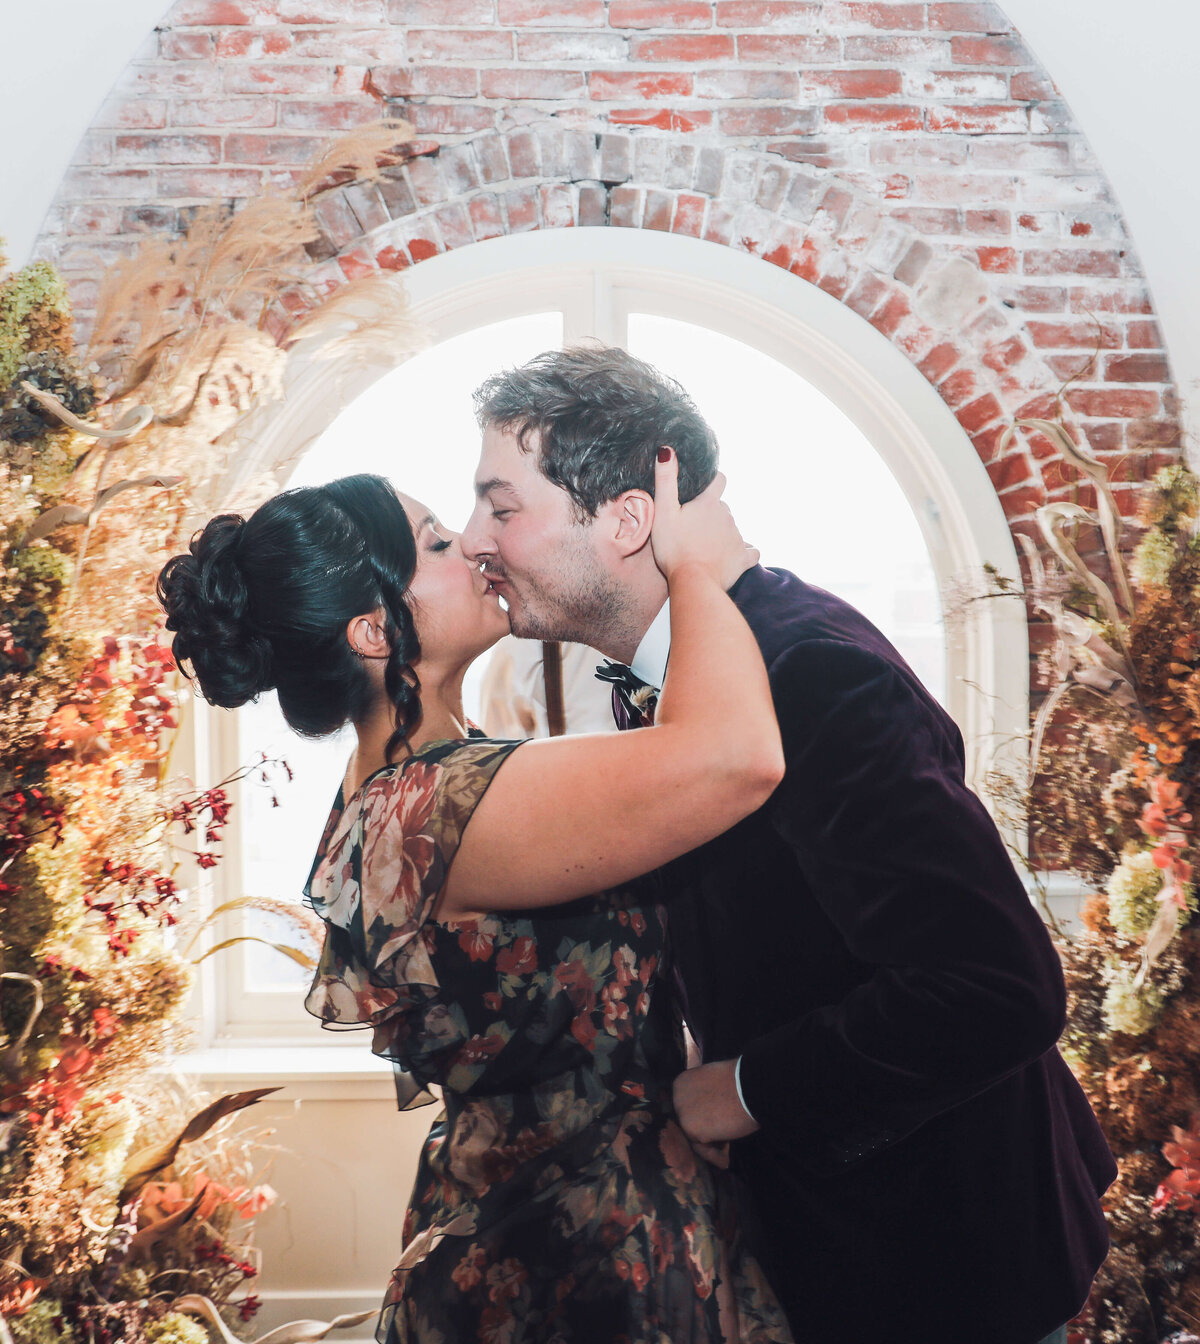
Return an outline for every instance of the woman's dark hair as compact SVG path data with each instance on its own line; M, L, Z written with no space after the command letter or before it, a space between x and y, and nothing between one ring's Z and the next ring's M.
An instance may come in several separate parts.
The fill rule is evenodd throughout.
M589 344L544 352L517 368L503 371L486 380L474 393L475 414L481 429L492 425L515 433L523 451L533 451L530 435L538 433L537 466L545 477L568 493L581 520L595 516L599 507L629 489L642 489L653 495L656 451L663 446L674 447L679 462L679 497L685 503L706 488L716 475L718 456L717 438L681 384L620 348Z
M406 593L416 566L416 544L409 518L389 481L362 473L318 486L287 490L271 498L246 519L233 513L216 516L190 541L189 553L172 557L158 576L157 595L166 613L176 661L211 704L233 709L275 688L285 720L299 735L322 737L365 715L371 703L371 682L364 664L349 646L345 630L353 617L383 608L389 649L384 685L396 708L396 730L386 745L389 759L420 721L419 683L411 668L421 652Z

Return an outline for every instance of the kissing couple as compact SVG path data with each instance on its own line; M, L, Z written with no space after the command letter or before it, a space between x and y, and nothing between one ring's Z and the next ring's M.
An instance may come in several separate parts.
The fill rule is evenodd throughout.
M1095 1118L1056 1048L1066 1003L1059 959L984 807L965 785L961 734L880 632L847 603L757 559L722 502L715 436L679 384L617 348L554 350L488 380L475 395L482 440L472 516L460 535L380 477L358 475L275 495L248 517L218 515L160 573L158 589L177 657L210 703L232 709L273 688L294 730L319 737L352 723L358 740L317 848L306 896L327 930L307 1008L329 1026L370 1025L375 1053L394 1061L403 1105L441 1096L443 1109L426 1140L376 1338L386 1344L1029 1344L1063 1339L1108 1248L1099 1198L1116 1173ZM610 656L616 726L628 731L518 742L488 739L462 715L463 672L510 629L518 637L585 642ZM684 1022L702 1061L685 1068Z

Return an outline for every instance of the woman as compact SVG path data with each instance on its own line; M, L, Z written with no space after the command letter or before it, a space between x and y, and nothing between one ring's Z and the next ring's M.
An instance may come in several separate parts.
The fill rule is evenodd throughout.
M732 825L764 802L783 772L780 742L759 650L724 588L746 566L746 549L719 497L722 480L681 510L673 453L660 450L652 546L671 593L672 664L653 730L524 743L488 741L467 728L460 695L465 667L507 631L507 617L485 579L463 560L455 535L379 477L358 476L276 496L249 518L217 517L161 572L159 590L176 651L210 702L233 708L272 686L293 729L314 736L352 722L358 741L313 864L307 896L327 925L326 943L306 1007L330 1026L372 1025L375 1051L400 1065L409 1103L439 1083L446 1109L427 1138L404 1228L404 1252L386 1298L378 1340L670 1344L789 1340L784 1318L734 1234L720 1235L714 1173L696 1158L670 1113L670 1081L683 1065L680 1034L661 966L665 925L654 903L653 869ZM737 721L710 715L732 684L741 688Z

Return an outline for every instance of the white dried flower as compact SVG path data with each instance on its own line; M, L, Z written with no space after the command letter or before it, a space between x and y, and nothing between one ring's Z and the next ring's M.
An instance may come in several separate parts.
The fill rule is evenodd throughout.
M1137 941L1147 933L1157 916L1159 904L1157 898L1163 887L1163 871L1155 865L1152 853L1148 850L1128 849L1110 876L1106 888L1110 922L1123 939L1129 942Z

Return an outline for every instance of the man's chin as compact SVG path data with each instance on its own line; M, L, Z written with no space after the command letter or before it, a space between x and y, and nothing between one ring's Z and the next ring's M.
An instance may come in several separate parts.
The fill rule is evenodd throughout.
M561 636L553 632L546 622L525 612L519 606L509 604L509 622L512 635L517 638L544 642L560 640Z

